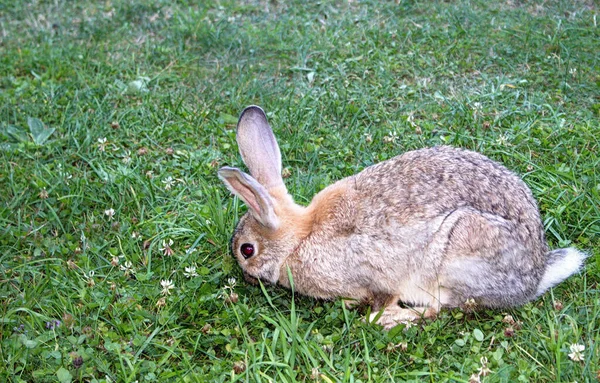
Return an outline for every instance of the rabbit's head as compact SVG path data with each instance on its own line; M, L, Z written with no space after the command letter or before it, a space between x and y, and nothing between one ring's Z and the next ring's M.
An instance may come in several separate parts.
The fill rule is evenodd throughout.
M218 175L232 193L239 197L248 208L248 212L240 219L231 240L231 250L241 267L247 280L255 283L256 279L275 284L279 279L282 265L287 257L291 255L303 236L307 225L303 207L296 205L286 189L281 174L281 154L277 143L263 110L256 106L250 106L243 111L239 119L237 129L237 139L239 150L243 160L251 174L247 174L236 168L224 167L219 170Z

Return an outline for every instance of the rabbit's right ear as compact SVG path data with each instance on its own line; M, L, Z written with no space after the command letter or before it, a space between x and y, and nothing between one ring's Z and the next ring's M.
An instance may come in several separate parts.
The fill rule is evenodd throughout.
M267 118L263 110L257 106L249 106L241 113L237 127L237 139L239 150L244 162L250 171L250 174L262 185L268 189L276 187L284 186L283 180L281 174L282 167L280 150L272 130L268 123Z
M219 178L223 181L230 191L244 201L252 215L264 226L274 230L278 228L280 222L274 210L274 204L272 199L265 187L258 182L251 176L242 172L239 169L231 167L222 167L218 172Z

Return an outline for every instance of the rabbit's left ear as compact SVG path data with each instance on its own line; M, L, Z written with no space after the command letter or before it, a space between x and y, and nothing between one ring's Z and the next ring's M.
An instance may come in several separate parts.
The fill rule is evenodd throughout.
M280 221L275 212L274 207L274 202L265 187L264 187L251 176L242 172L239 169L231 167L223 167L218 172L219 178L223 181L230 191L240 198L248 207L250 212L261 224L267 228L275 230L279 227Z
M284 186L283 180L281 174L282 167L280 150L272 130L268 122L264 111L259 106L249 106L241 113L237 127L237 139L239 150L244 162L250 171L250 174L262 185L267 189Z

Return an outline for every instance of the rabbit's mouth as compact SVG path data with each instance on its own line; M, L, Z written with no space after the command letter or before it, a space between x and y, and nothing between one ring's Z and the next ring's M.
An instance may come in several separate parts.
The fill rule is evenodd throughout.
M249 283L254 285L258 285L258 279L252 276L246 272L244 270L243 274L245 281Z

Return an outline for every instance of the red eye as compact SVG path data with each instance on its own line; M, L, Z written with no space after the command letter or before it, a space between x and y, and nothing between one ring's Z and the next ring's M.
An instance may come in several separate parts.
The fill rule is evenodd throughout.
M254 247L253 245L248 243L245 243L241 245L240 250L245 259L247 259L253 256L254 254Z

